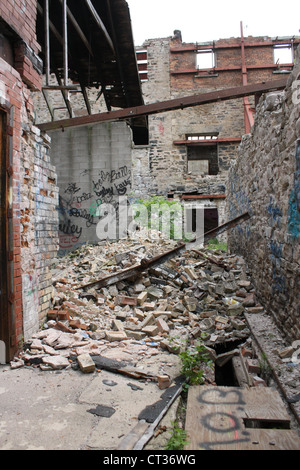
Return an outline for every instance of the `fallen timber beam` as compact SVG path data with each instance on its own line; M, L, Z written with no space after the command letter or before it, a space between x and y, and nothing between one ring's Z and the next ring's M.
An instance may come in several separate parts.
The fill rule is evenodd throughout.
M97 286L98 288L105 287L112 285L123 280L135 277L152 266L162 263L175 256L187 248L187 243L179 243L176 247L153 258L149 259L146 258L142 259L140 264L136 264L131 267L103 278L81 286L77 287L77 290L82 289L91 288ZM212 230L204 234L204 245L210 239L237 225L250 218L249 212L247 212ZM194 243L201 241L196 238L189 243L189 250ZM199 254L201 253L196 250L192 250Z
M265 82L218 90L211 92L199 94L143 105L102 113L77 117L40 124L36 126L43 131L48 131L78 126L88 125L102 122L124 120L144 116L180 109L233 99L241 98L252 95L260 94L276 90L284 89L286 87L287 79L282 79L274 81Z

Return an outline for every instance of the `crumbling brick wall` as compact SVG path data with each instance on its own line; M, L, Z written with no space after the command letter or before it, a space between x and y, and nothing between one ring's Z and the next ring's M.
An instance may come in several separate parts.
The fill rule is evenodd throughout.
M42 135L34 125L34 113L31 92L41 89L42 77L42 64L38 56L40 48L36 40L35 25L36 13L36 0L21 1L3 0L0 5L0 45L4 45L0 52L0 82L0 109L7 117L9 135L6 136L11 187L8 191L8 203L11 208L11 220L8 224L8 243L10 250L7 254L11 267L11 276L10 291L11 316L9 320L12 326L9 357L18 350L23 339L29 338L39 327L39 323L44 320L48 308L49 310L52 285L50 266L57 252L58 218L57 208L58 194L55 169L50 163L49 150L49 137Z
M229 217L234 217L248 210L251 215L250 220L229 232L229 244L231 251L244 255L250 266L260 300L270 314L274 316L276 322L289 340L299 339L300 335L300 268L299 264L300 256L300 192L300 76L299 47L297 53L297 61L288 82L287 88L282 92L268 94L261 98L257 110L255 124L251 134L244 137L238 152L238 159L230 170L227 188L227 205Z

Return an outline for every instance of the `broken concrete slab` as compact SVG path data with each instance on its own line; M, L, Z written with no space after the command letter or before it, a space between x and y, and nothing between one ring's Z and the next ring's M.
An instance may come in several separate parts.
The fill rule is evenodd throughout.
M42 359L42 363L47 365L51 367L52 369L59 370L69 367L71 367L70 364L69 360L65 357L59 355L57 356L44 356Z

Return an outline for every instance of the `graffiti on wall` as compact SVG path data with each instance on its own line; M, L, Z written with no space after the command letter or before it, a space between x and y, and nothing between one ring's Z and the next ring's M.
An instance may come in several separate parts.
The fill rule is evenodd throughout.
M90 177L89 183L82 184L73 181L69 183L59 196L59 244L61 254L79 246L86 241L97 241L96 228L99 221L104 217L105 213L102 208L109 204L113 206L117 213L118 207L117 198L126 194L131 187L131 170L125 165L109 171L100 170L97 177ZM88 230L95 228L93 235L89 231L89 237L94 236L94 240L87 240L85 236ZM84 170L79 176L86 176L90 171ZM88 192L87 185L91 188Z
M300 139L297 139L295 157L296 163L296 170L294 174L294 187L291 192L289 197L288 218L288 230L293 242L297 240L299 236L300 232Z

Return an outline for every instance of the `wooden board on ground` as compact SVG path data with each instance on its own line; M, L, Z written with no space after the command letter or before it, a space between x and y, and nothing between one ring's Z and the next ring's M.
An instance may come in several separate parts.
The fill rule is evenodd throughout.
M207 386L193 386L189 388L188 397L185 429L187 433L189 443L185 449L192 450L300 450L300 439L296 431L290 430L290 420L279 393L274 389L266 387L255 387L247 388Z

